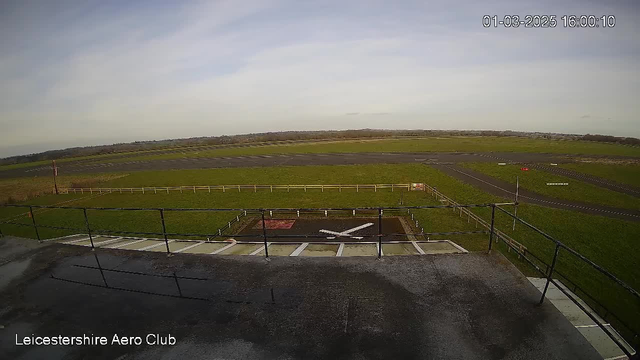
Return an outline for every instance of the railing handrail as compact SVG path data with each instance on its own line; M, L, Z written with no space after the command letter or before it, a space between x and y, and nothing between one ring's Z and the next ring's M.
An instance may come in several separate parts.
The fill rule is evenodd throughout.
M409 190L414 183L367 183L365 184L226 184L204 185L177 185L155 186L140 186L118 187L61 187L59 190L65 193L76 191L118 191L122 190L126 191L161 190L203 190L242 189L263 189L267 188L271 189L299 189L306 188L310 189L327 188L367 188L371 189L380 188L380 189L396 187L401 189L405 188Z

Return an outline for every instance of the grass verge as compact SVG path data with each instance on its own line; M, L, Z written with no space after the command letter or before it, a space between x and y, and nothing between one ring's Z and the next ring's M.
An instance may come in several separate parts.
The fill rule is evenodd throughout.
M306 153L331 153L386 152L525 152L542 153L619 155L640 157L640 148L619 145L580 141L534 139L515 137L434 137L432 138L367 140L359 140L281 145L272 145L236 148L228 148L209 150L187 149L183 152L179 152L164 154L148 154L123 158L113 159L112 162L120 162L154 160L252 155Z
M544 195L556 198L629 209L636 210L640 210L640 202L636 197L603 188L577 180L560 175L552 174L543 170L533 169L529 169L529 171L522 171L520 165L498 165L495 163L462 163L463 167L489 175L496 178L513 184L515 189L516 179L517 175L519 178L520 187ZM547 183L566 183L570 184L566 186L559 186L547 185Z
M592 175L626 184L638 187L640 188L640 166L637 164L610 164L588 163L579 163L575 164L563 164L557 165L563 168L576 171L582 173Z

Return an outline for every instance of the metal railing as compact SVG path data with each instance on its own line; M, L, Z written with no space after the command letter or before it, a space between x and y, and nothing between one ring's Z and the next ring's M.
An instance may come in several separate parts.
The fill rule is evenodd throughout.
M470 208L463 207L452 199L443 194L433 187L432 187L424 183L424 190L432 194L437 200L439 200L445 204L453 205L453 211L459 210L460 216L461 218L464 213L467 217L467 222L475 221L475 225L476 229L479 225L490 231L493 227L493 232L496 238L496 241L501 240L507 243L512 247L519 249L522 254L527 254L527 248L522 244L498 229L492 223L488 222L470 210ZM519 258L521 255L517 254Z
M472 220L476 222L476 226L480 225L490 230L491 237L495 236L495 242L501 240L506 245L509 252L513 250L519 259L523 259L539 273L548 279L540 301L542 304L550 281L558 288L596 323L623 351L629 357L633 354L627 349L601 321L597 320L572 296L568 295L566 289L559 285L550 277L554 274L561 276L566 282L572 285L574 293L579 290L588 298L590 302L596 305L602 310L600 315L605 321L608 316L613 317L616 323L624 327L629 335L636 348L639 344L640 335L631 326L585 290L579 286L565 274L558 271L555 267L559 249L563 248L600 272L606 273L608 278L632 293L636 300L640 300L638 292L587 258L530 224L499 206L494 206L492 210L491 221L488 222L472 212L471 208L460 207L460 217L466 213L468 223ZM522 244L503 232L495 228L495 207L507 214L512 218L524 224L553 242L557 246L551 264L547 263L529 250ZM425 190L432 194L437 200L441 200L445 204L454 205L454 212L459 204L429 185L424 184ZM544 269L539 266L544 265Z
M630 294L640 304L640 293L614 275L583 255L529 223L506 210L498 206L495 206L498 210L538 233L548 240L552 241L555 246L554 253L551 264L547 264L538 257L534 258L548 267L543 271L526 256L531 254L519 254L541 274L547 279L542 295L540 299L541 304L544 300L549 284L553 284L566 296L574 303L605 332L624 353L630 358L637 353L639 335L636 330L600 303L591 295L582 289L582 292L607 312L602 318L606 319L607 314L614 316L618 324L624 326L630 335L631 339L628 339L634 344L635 352L630 351L610 329L597 317L590 312L575 296L571 294L559 280L553 278L554 274L559 275L566 280L569 280L566 275L561 274L555 269L561 249L591 267ZM569 281L574 285L574 290L579 288L573 281ZM516 252L519 250L514 248Z
M274 184L270 185L258 184L230 185L199 185L134 187L106 188L83 187L77 188L63 188L59 189L60 194L73 194L120 193L124 194L129 193L161 193L178 192L182 193L187 192L204 192L219 191L223 192L232 191L241 192L242 190L255 192L262 191L272 191L310 190L320 190L322 193L325 190L356 190L357 193L361 190L372 190L376 192L379 190L402 190L407 191L411 190L412 184L408 183L402 183L398 184L305 184Z
M559 274L555 267L561 249L603 274L611 281L624 289L634 297L636 301L640 300L640 293L614 275L581 254L532 225L501 207L507 205L516 205L512 203L460 204L443 195L433 188L429 187L424 190L429 190L437 198L447 203L442 205L332 208L254 208L250 209L238 208L153 208L65 207L55 206L6 204L1 207L28 208L31 219L31 224L8 221L2 222L0 224L33 227L37 239L41 240L39 229L43 228L87 232L91 245L94 249L93 237L95 233L142 234L162 236L165 244L167 253L171 253L168 236L179 236L213 238L222 235L223 231L214 234L198 233L171 233L166 231L165 212L240 212L234 219L237 223L242 216L255 215L261 218L262 234L233 234L239 238L261 238L264 245L265 257L269 257L268 250L268 240L278 238L325 238L326 234L320 235L298 234L288 235L269 233L266 227L266 216L273 217L273 213L295 213L299 216L301 212L308 214L325 214L338 212L372 216L378 216L378 232L372 235L362 235L363 238L372 238L376 240L378 249L378 258L382 257L382 245L388 241L382 238L386 236L425 236L444 233L429 233L423 231L412 233L384 233L382 219L385 213L396 211L411 213L412 210L427 209L451 209L467 216L489 230L488 249L491 250L494 239L500 239L520 257L526 261L547 279L540 301L543 302L550 283L552 283L589 316L621 349L629 358L633 355L612 332L596 317L584 308L581 303L553 278L553 274ZM98 211L157 211L163 232L136 232L104 229L98 230L91 228L87 210ZM555 249L552 264L547 264L520 244L495 228L496 208L554 243ZM85 222L85 228L78 228L44 225L38 224L33 209L51 209L82 210ZM491 208L491 221L488 222L471 212L471 208ZM633 334L633 341L637 343L638 335L633 328L624 322L616 314L616 319ZM539 267L531 258L546 266L545 270ZM230 220L225 229L231 229L233 224ZM471 234L477 231L469 232L449 232Z

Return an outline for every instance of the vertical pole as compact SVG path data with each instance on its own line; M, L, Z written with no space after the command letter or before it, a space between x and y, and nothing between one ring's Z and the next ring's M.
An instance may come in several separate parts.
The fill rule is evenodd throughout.
M180 297L183 297L183 295L181 291L181 290L176 273L175 272L174 270L173 275L178 291Z
M83 208L84 217L87 230L90 240L92 249L95 249L92 237L92 235L88 219L86 208Z
M59 193L57 183L57 169L56 162L54 159L52 162L54 185L55 190L55 194L58 195Z
M161 218L163 234L165 242L167 253L170 254L170 251L168 243L168 239L167 235L166 230L164 215L164 209L159 209Z
M264 242L265 256L267 259L269 257L268 252L268 246L267 239L266 226L264 212L264 210L261 210L262 225L263 235Z
M379 208L378 215L379 224L378 225L378 259L382 258L381 257L382 251L382 210L383 209Z
M109 286L107 282L102 268L96 253L94 253L94 256L96 261L98 265L99 270L101 274L101 276L105 285L105 287L109 288Z
M516 203L514 206L514 214L512 230L515 230L516 218L515 218L517 215L517 206L519 190L519 176L517 176L516 183L515 202Z
M553 259L552 262L551 267L548 274L547 279L539 304L542 304L546 294L549 284L551 280L552 276L556 263L556 262L558 255L560 246L556 242L556 246Z
M490 231L489 245L488 250L491 251L493 239L494 231L495 212L495 204L492 204L492 205L491 226Z
M35 215L34 215L32 206L29 206L30 214L31 216L34 229L35 230L38 241L42 241L41 240L38 229L36 224Z

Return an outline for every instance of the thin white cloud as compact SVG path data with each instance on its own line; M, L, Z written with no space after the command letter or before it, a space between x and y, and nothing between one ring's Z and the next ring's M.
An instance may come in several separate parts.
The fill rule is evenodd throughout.
M6 50L0 54L0 139L5 147L56 141L72 144L107 141L213 135L260 131L362 128L470 128L609 133L640 136L636 121L640 108L635 98L640 89L638 63L640 50L631 33L638 29L637 14L628 11L619 15L619 29L484 29L481 25L482 8L472 7L455 19L444 5L432 8L421 23L415 12L423 3L385 8L386 4L365 5L330 3L325 7L284 1L257 1L245 2L225 1L190 3L170 9L145 8L113 9L91 13L75 25L63 22L84 12L82 8L53 16L62 26L42 26L33 47L16 47L14 39L6 38ZM585 114L608 114L612 122L600 124L579 118ZM510 2L494 2L493 8L507 9ZM53 48L51 58L38 57L44 50ZM592 11L600 11L601 4L592 5ZM360 113L345 120L345 114Z

